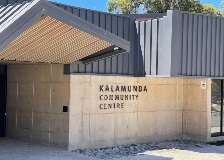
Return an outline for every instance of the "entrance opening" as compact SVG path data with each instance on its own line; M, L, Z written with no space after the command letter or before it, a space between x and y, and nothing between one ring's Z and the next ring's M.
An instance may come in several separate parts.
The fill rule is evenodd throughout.
M223 120L224 113L223 111L223 107L224 91L223 80L212 80L211 91L211 133L212 137L217 136L224 136L223 127L224 129Z
M0 65L0 137L5 137L6 123L6 95L7 87L6 89L7 83L6 85L7 81L7 70L6 66Z

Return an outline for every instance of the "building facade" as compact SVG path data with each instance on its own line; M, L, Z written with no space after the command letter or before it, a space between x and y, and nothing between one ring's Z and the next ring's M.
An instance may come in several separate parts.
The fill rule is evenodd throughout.
M0 72L1 84L1 91L0 128L1 136L11 137L47 143L63 145L70 149L95 148L180 138L184 137L193 140L206 142L222 139L223 133L223 51L224 34L222 30L224 19L220 17L176 11L169 11L165 14L127 15L116 15L40 0L36 0L29 2L0 1L0 48L1 68Z

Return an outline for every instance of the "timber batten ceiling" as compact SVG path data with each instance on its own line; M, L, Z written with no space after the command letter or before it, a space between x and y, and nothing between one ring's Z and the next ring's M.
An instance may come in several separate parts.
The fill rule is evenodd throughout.
M4 60L8 60L13 61L13 60L20 61L41 62L52 63L59 63L66 64L71 63L89 55L96 52L108 47L112 45L111 44L98 38L67 25L53 18L49 17L44 17L24 32L5 48L0 54L0 58Z
M131 43L119 37L72 14L44 0L38 0L32 2L20 4L9 5L5 7L0 7L0 60L17 61L39 62L50 63L57 63L68 64L86 57L99 51L109 47L115 45L128 51Z

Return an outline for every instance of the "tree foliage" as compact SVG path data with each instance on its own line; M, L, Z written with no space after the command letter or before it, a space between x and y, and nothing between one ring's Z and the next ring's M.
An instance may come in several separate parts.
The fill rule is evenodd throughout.
M203 4L202 7L202 13L207 14L213 15L222 16L224 15L223 12L222 12L214 7L213 5L209 4Z
M164 13L168 10L177 10L186 11L197 12L201 12L201 4L199 0L152 0L146 0L144 4L145 8L147 11L147 13Z
M117 13L124 13L129 14L138 13L138 9L141 4L142 4L141 0L109 0L107 3L107 8L109 12L113 12L113 11Z
M138 13L138 11L142 9L144 11L147 13L164 13L168 11L166 10L176 10L193 12L200 13L216 15L222 16L223 14L224 13L217 9L212 5L208 4L202 4L201 5L200 0L108 0L107 5L108 10L109 12L122 13L129 14ZM224 0L223 1L221 5L222 6L224 11Z

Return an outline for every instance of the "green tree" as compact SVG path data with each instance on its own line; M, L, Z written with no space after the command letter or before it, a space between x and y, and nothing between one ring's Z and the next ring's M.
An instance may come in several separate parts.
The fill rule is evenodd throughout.
M202 10L202 6L199 0L157 0L151 1L153 0L149 0L145 1L144 5L147 12L148 13L164 13L168 11L166 10L177 10L184 11L197 12L201 12Z
M137 13L138 13L138 9L141 4L142 4L141 0L108 0L107 4L107 8L109 12L122 13L130 14Z
M217 9L212 5L206 4L202 4L201 5L200 0L108 0L107 5L108 10L109 12L122 13L130 14L134 13L138 13L139 7L143 5L143 10L147 13L164 13L168 11L166 10L176 10L193 12L200 13L215 15L223 16L223 12ZM224 9L224 0L223 0L221 6L223 6L223 11Z
M223 12L222 12L214 7L212 4L203 4L202 7L202 13L207 14L221 16L223 16Z
M220 4L220 9L223 14L224 11L224 0L222 0Z

